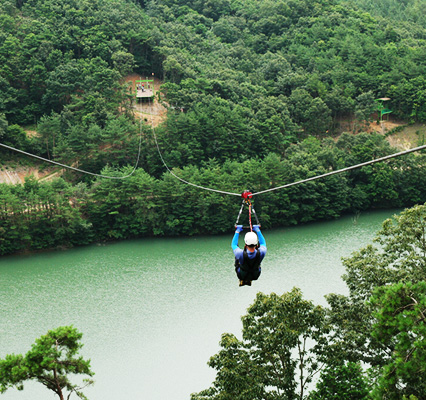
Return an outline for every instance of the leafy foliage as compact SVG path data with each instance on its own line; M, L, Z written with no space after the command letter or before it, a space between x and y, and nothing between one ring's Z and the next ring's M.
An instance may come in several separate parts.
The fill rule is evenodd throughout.
M160 99L168 108L167 120L155 132L166 163L185 179L200 185L234 191L266 189L365 161L394 152L380 135L343 135L335 142L331 140L341 118L355 112L362 124L369 123L374 97L385 95L392 97L392 107L398 116L423 121L424 66L423 62L424 28L413 22L388 24L383 32L383 21L338 0L297 1L283 0L199 2L191 1L136 2L121 0L104 1L6 0L0 6L0 139L5 143L93 173L115 169L119 175L135 162L140 139L141 149L137 174L127 182L104 182L69 173L65 174L66 184L33 185L31 190L1 187L3 206L0 219L0 253L87 243L93 241L162 234L168 235L225 232L236 206L230 200L213 193L199 193L162 174L163 169L149 126L135 123L133 106L119 78L132 70L153 72L164 79ZM425 199L424 155L362 169L266 195L255 204L265 228L336 217L345 213L369 208L410 206ZM37 134L29 138L20 126L35 121ZM2 162L21 162L22 158L2 150Z
M426 253L425 228L426 204L407 209L393 220L386 220L376 239L381 249L369 245L344 261L347 273L344 277L350 292L349 296L329 295L328 300L331 307L330 321L335 327L331 357L342 360L362 361L371 365L375 384L375 398L401 398L412 394L421 398L424 392L423 365L423 327L422 316L424 300L424 283L426 279Z
M426 282L423 280L416 283L410 282L396 284L390 287L379 287L372 298L371 303L378 310L375 315L376 319L372 333L373 337L384 345L393 344L393 354L380 371L377 388L374 393L374 398L383 398L396 399L404 396L416 395L419 399L425 394L425 386L426 338L426 317L425 313L426 307Z
M299 288L281 296L258 293L254 303L249 307L247 315L242 317L243 327L243 341L239 341L233 334L223 334L221 342L222 350L210 359L209 365L217 370L217 376L212 388L191 396L191 400L212 399L268 399L281 398L290 399L303 398L306 387L319 368L315 354L325 343L327 328L325 324L325 310L303 299ZM308 341L314 342L313 346L308 344Z
M90 367L90 361L85 360L80 356L78 356L79 352L82 347L81 341L82 335L77 329L71 326L65 326L51 331L37 339L25 356L21 355L7 355L4 360L0 360L0 393L4 393L9 388L15 387L19 390L23 390L25 382L29 380L37 381L58 395L59 399L64 400L67 392L69 392L67 400L73 392L82 399L87 399L81 391L84 387L93 383L92 379L85 379L82 387L71 382L68 375L87 375L91 378L94 374Z
M27 178L24 185L11 186L4 184L0 185L1 214L0 219L0 250L3 255L28 248L36 250L64 245L71 246L90 243L93 239L90 223L84 219L80 209L76 207L85 198L76 198L80 193L81 185L72 187L61 179L55 181L47 185L40 184L33 178Z
M308 396L309 400L320 400L324 399L331 400L340 400L343 395L345 399L352 400L360 400L368 398L369 390L367 379L365 377L361 365L358 363L348 362L329 366L321 372L321 378L316 386L316 390L311 391Z

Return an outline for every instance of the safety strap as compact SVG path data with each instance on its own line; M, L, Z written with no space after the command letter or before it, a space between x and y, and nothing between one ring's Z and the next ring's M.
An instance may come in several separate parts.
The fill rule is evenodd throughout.
M244 200L243 199L242 203L237 219L235 223L235 227L237 226L241 215L245 204Z
M260 223L258 219L257 215L253 206L252 205L252 209L253 215L254 215L256 220L256 224L260 226Z

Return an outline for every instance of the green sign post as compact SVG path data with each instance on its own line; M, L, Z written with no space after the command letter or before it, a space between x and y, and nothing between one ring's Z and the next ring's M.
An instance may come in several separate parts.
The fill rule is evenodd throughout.
M387 108L386 108L384 103L390 100L390 98L380 98L375 100L377 102L378 106L378 117L380 122L384 121L383 120L383 115L389 114L393 111Z

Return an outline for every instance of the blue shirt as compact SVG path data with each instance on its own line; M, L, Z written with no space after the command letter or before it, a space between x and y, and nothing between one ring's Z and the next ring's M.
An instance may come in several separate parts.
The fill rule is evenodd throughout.
M262 261L267 252L266 243L266 242L260 230L259 229L256 233L258 237L259 243L259 248L257 249L253 252L247 251L248 257L251 259L255 257L258 251L260 252L260 261ZM231 245L233 251L236 259L240 262L241 266L243 263L244 259L243 255L244 251L238 247L239 232L235 232Z

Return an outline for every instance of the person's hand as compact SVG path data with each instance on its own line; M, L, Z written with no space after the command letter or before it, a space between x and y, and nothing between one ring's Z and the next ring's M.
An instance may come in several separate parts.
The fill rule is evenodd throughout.
M243 225L237 225L236 228L236 232L239 233L243 231Z
M260 226L258 225L253 225L253 231L258 232L260 232Z

